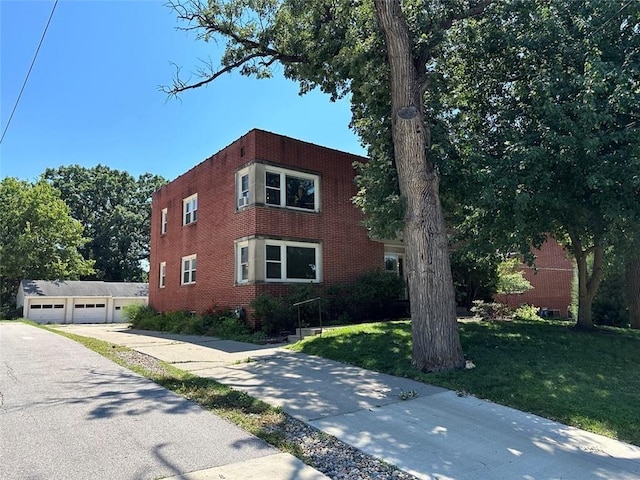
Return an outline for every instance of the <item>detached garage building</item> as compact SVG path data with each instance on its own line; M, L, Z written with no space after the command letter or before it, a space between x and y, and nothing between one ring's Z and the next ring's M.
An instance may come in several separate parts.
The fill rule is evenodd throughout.
M148 283L109 282L95 281L66 281L22 280L17 297L17 306L23 308L23 317L39 323L109 323L126 321L123 310L125 306L135 303L147 305L148 301Z

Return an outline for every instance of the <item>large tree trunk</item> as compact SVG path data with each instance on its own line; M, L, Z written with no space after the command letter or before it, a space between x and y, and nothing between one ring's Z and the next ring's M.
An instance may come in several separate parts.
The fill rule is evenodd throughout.
M575 328L587 330L594 328L592 316L592 303L598 289L602 275L603 255L603 248L601 244L597 243L591 248L587 250L583 250L580 240L577 237L571 236L573 252L576 260L578 271L578 314ZM593 264L591 274L589 274L587 261L587 257L593 251Z
M395 160L399 181L400 192L406 204L404 223L404 240L406 248L407 275L411 304L413 347L413 364L422 371L441 371L463 367L465 363L458 332L454 291L445 224L439 197L439 180L433 164L427 156L430 142L430 131L425 121L423 102L423 92L418 71L413 62L411 45L407 23L398 0L375 0L376 14L386 40L391 80L392 128Z
M640 254L627 259L625 265L625 277L627 304L631 328L640 329Z

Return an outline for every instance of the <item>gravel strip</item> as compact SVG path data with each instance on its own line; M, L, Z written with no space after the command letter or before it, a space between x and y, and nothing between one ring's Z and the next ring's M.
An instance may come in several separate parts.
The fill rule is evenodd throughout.
M286 440L299 447L305 463L319 471L333 480L418 480L415 476L393 467L378 459L366 454L355 448L286 414L286 420L283 425L273 427L284 433ZM155 374L160 375L169 373L160 361L153 357L136 351L116 351L116 355L129 364L138 365Z

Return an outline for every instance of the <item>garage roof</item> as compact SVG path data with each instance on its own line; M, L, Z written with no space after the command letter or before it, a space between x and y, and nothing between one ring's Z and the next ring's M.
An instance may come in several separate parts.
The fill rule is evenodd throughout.
M22 280L22 287L25 297L29 296L52 297L148 297L148 283L118 282L88 281L54 280L55 281L39 280Z

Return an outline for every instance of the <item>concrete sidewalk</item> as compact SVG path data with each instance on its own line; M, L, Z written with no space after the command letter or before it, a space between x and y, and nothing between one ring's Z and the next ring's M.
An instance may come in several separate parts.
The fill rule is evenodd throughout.
M453 392L410 380L377 373L276 347L264 347L204 337L175 335L129 330L123 325L74 325L61 327L66 331L123 345L148 354L203 377L211 378L263 400L365 452L395 465L423 479L564 479L618 479L623 480L640 479L640 448L469 396L459 396Z

